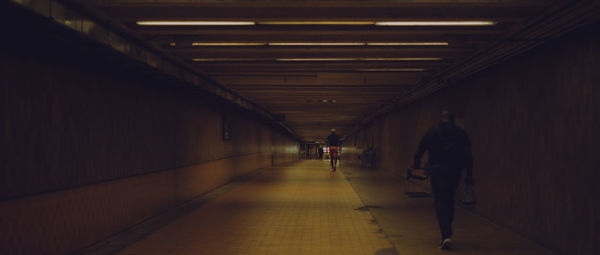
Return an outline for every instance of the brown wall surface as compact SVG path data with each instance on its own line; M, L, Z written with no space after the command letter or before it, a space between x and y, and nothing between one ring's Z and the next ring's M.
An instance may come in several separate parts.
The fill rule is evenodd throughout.
M377 166L386 173L403 174L404 169L412 164L412 157L421 138L427 130L437 122L442 108L456 112L458 124L464 126L472 141L474 160L474 172L478 202L475 212L501 225L517 231L527 237L564 254L600 254L600 199L595 195L600 193L597 183L600 179L598 150L600 119L600 45L600 24L595 24L474 75L422 100L403 107L397 111L381 117L344 141L344 158L356 163L357 155L367 146L374 146L377 156Z
M298 142L269 123L202 92L184 87L177 81L160 75L99 46L58 29L39 29L39 33L30 33L24 25L15 29L26 33L7 31L7 36L0 46L0 190L0 254L65 254L89 245L170 207L195 197L260 168L298 159ZM231 122L231 140L222 140L222 126L224 113Z

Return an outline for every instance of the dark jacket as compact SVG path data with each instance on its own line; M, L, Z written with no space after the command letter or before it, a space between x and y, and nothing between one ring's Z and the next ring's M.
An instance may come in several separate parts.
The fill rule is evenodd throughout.
M468 137L466 133L462 128L450 123L442 123L430 129L422 138L414 158L415 165L419 165L420 160L425 151L428 151L429 167L441 167L453 169L459 169L466 168L470 176L472 169L472 162L471 145Z
M332 132L327 138L328 146L339 146L339 136Z

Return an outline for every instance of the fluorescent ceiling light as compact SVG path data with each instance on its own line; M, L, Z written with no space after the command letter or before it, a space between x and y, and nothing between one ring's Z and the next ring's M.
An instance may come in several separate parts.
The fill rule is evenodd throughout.
M272 43L268 43L268 45L273 46L362 46L366 44L363 42L270 42Z
M446 46L450 44L447 42L368 42L367 45L372 46Z
M375 25L380 26L489 26L494 25L498 22L490 21L387 21L383 22L375 22Z
M442 60L442 58L281 58L273 60L277 61L431 61ZM272 61L272 59L267 59L245 58L195 58L191 60L198 62L221 61Z
M433 61L442 60L442 58L285 58L281 59L275 59L278 61Z
M266 42L268 43L262 42L193 42L192 45L195 46L261 46L265 45L274 46L362 46L366 45L373 46L447 46L449 42L367 42L369 43L361 42ZM170 44L174 45L174 42Z
M144 26L223 26L231 26L250 25L254 25L257 23L253 21L136 21L137 25Z
M258 24L263 25L373 25L376 23L372 21L264 21L262 22L258 22Z
M442 60L442 58L363 58L359 60L370 61L435 61Z
M204 62L221 61L257 61L260 59L244 58L195 58L191 60L193 61L200 62Z
M193 42L192 45L195 46L259 46L266 45L266 43L245 42L244 42Z
M421 71L425 71L425 69L419 68L404 68L400 69L358 69L355 71L359 71L376 72L404 72Z
M355 61L360 59L354 58L283 58L281 59L275 59L278 61Z
M389 26L490 26L498 23L494 21L383 21L379 22L369 21L271 21L264 22L246 21L180 21L172 20L154 21L142 20L135 23L141 26L222 26L243 26L260 24L261 25L366 25Z

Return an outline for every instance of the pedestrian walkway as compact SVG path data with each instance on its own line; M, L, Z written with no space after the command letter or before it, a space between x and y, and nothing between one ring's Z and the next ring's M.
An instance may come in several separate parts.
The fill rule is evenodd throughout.
M227 190L186 215L175 220L141 240L130 245L119 253L123 255L159 254L324 254L392 255L397 254L423 255L427 254L555 254L550 251L511 232L497 226L462 209L457 209L455 227L455 242L451 251L442 251L436 247L439 236L431 197L410 198L404 195L407 189L416 189L400 179L387 176L373 170L348 166L338 167L338 172L330 172L328 160L305 160L287 166L270 168L251 179Z
M222 255L233 254L328 254L395 254L392 244L379 227L368 210L361 210L365 206L341 172L329 172L328 161L312 160L300 162L283 168L270 168L243 185L231 190L201 207L195 211L175 221L122 251L121 255L140 254L218 254Z
M400 167L397 176L383 174L373 169L345 166L341 168L344 174L364 203L371 206L370 210L388 238L392 241L399 254L422 255L439 254L486 255L550 255L557 254L513 232L496 225L474 214L463 208L457 207L453 227L454 237L451 251L442 251L437 246L440 236L433 204L432 197L408 197L405 192L429 192L427 183L422 181L407 182L403 179L404 169Z

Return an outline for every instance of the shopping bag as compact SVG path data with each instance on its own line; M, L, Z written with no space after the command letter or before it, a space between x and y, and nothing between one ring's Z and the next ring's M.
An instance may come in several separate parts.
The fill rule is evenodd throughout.
M476 197L474 187L472 184L466 184L463 192L461 201L463 205L467 206L471 206L476 204Z

